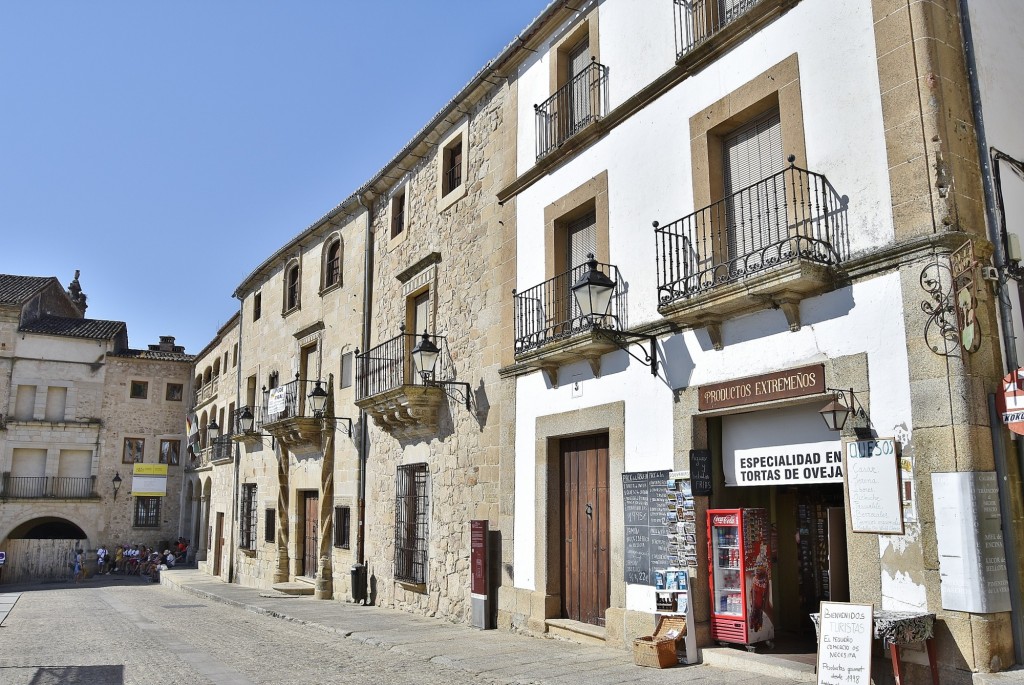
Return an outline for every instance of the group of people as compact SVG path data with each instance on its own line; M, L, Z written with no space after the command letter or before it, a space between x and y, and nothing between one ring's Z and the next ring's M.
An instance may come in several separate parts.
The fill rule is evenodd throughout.
M180 537L177 542L162 551L139 544L117 545L112 553L103 545L96 549L97 568L96 573L100 575L123 574L151 578L155 583L159 578L159 572L175 566L180 563L186 563L190 541ZM84 572L83 554L81 549L75 551L74 569L75 573L75 581L79 582Z

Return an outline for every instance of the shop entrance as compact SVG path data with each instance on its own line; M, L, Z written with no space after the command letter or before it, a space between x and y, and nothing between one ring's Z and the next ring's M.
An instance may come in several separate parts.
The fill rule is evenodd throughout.
M562 491L561 504L561 527L563 536L562 583L562 615L566 618L601 626L605 626L605 613L610 604L610 577L608 475L608 436L607 433L560 440L559 446Z
M819 610L820 601L849 601L849 585L844 494L840 457L842 449L838 434L828 431L814 407L796 406L707 419L717 486L710 503L713 508L765 508L771 525L771 605L776 631L774 654L799 654L811 658L816 649L815 631L808 615Z
M304 492L303 502L304 520L303 551L303 570L302 575L315 578L317 571L318 529L319 505L319 493L315 491Z

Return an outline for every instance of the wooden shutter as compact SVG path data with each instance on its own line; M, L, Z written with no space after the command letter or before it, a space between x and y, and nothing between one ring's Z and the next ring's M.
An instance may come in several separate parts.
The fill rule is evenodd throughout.
M777 211L785 196L782 177L778 177L772 181L767 180L785 167L782 144L780 115L777 109L768 112L723 139L724 189L726 198L727 236L731 258L749 254L780 239L786 232L785 211ZM767 183L751 188L763 181Z

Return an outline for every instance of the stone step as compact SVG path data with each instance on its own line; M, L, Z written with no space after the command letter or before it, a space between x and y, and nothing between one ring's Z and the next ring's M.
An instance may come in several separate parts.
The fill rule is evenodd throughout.
M589 645L604 646L606 642L606 629L603 627L568 619L547 619L545 623L549 636L571 640L583 644Z
M272 589L279 592L290 595L313 595L315 590L314 583L296 579L296 581L279 583L272 585Z

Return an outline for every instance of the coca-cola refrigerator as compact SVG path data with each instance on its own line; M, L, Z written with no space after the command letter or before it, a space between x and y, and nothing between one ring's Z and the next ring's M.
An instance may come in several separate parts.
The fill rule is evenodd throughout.
M752 646L761 642L772 642L774 635L770 586L770 526L766 509L710 509L707 514L711 603L711 637L721 643L731 643Z

